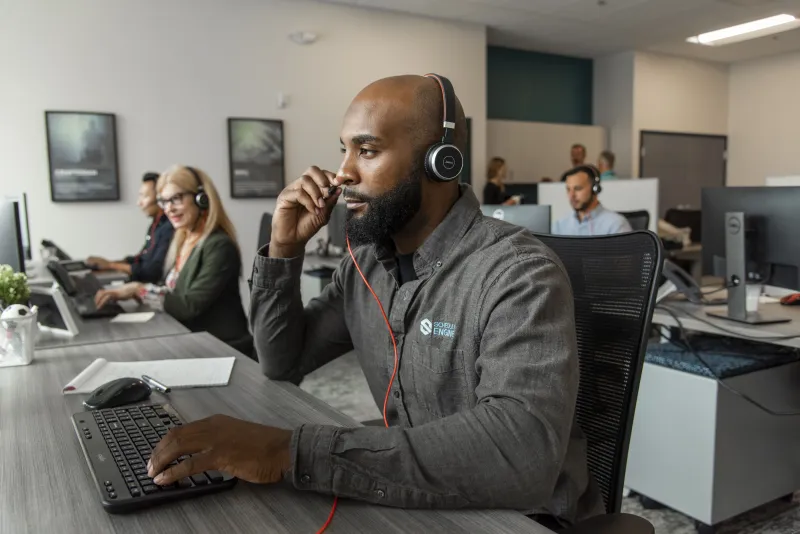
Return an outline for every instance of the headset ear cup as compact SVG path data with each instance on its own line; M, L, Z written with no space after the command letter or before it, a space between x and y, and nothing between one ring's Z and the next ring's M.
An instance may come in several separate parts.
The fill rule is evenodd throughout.
M596 181L594 185L593 186L593 191L595 195L596 195L602 192L602 187L599 181Z
M463 156L458 148L451 144L443 143L436 143L429 148L425 158L425 166L426 172L430 179L439 182L448 182L457 179L461 172L463 167Z
M202 210L207 210L209 207L209 197L202 188L195 194L195 204Z

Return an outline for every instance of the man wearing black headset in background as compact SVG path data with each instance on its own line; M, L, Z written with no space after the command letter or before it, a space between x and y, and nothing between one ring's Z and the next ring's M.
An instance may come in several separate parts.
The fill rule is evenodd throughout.
M337 173L311 167L280 194L273 218L271 243L259 252L253 270L250 320L262 369L271 379L294 381L354 348L387 428L372 426L349 428L309 424L288 431L217 415L170 432L153 453L148 473L160 484L168 484L193 472L219 468L247 481L267 483L286 479L297 488L403 508L454 508L469 507L517 509L545 523L567 525L603 511L599 493L588 472L584 439L573 420L578 384L578 365L572 295L567 275L557 257L524 229L482 215L472 188L458 183L466 132L464 113L447 80L434 75L390 77L371 84L356 97L346 113L341 134L342 163ZM352 251L335 272L332 283L304 309L299 290L305 245L326 223L340 195L348 205L347 233ZM183 453L205 452L170 468L168 464Z
M117 262L107 260L101 257L91 256L86 261L87 265L99 270L110 270L123 272L129 275L129 280L133 282L156 283L162 279L165 259L174 233L173 227L156 202L156 184L160 173L146 172L143 177L139 192L137 205L150 220L143 247L136 255L127 257Z
M607 209L599 202L598 196L602 190L600 173L596 168L586 165L581 165L566 172L561 179L566 185L568 199L574 212L555 222L551 232L556 235L583 236L593 236L623 233L632 231L630 224L626 218L618 213Z

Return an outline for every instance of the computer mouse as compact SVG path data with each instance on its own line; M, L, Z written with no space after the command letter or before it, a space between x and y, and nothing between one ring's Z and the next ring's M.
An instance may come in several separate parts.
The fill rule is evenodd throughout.
M94 390L89 398L83 402L88 409L101 409L110 408L141 401L147 399L151 394L151 389L149 385L142 380L137 378L121 378L106 383Z

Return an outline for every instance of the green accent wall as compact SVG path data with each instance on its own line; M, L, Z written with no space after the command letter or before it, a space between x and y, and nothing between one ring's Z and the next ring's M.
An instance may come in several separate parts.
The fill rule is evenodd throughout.
M487 52L487 113L489 119L497 119L576 124L592 124L592 104L593 60L492 46L489 46Z

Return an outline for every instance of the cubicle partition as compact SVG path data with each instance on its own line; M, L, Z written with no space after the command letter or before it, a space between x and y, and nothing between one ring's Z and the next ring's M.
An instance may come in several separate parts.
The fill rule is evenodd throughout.
M602 191L599 198L601 202L605 207L615 211L626 212L641 210L647 210L650 215L649 229L657 232L658 214L659 182L658 178L643 178L641 179L627 179L607 180L602 182ZM567 199L565 184L560 182L542 183L538 185L538 204L551 206L551 221L554 222L573 212Z

